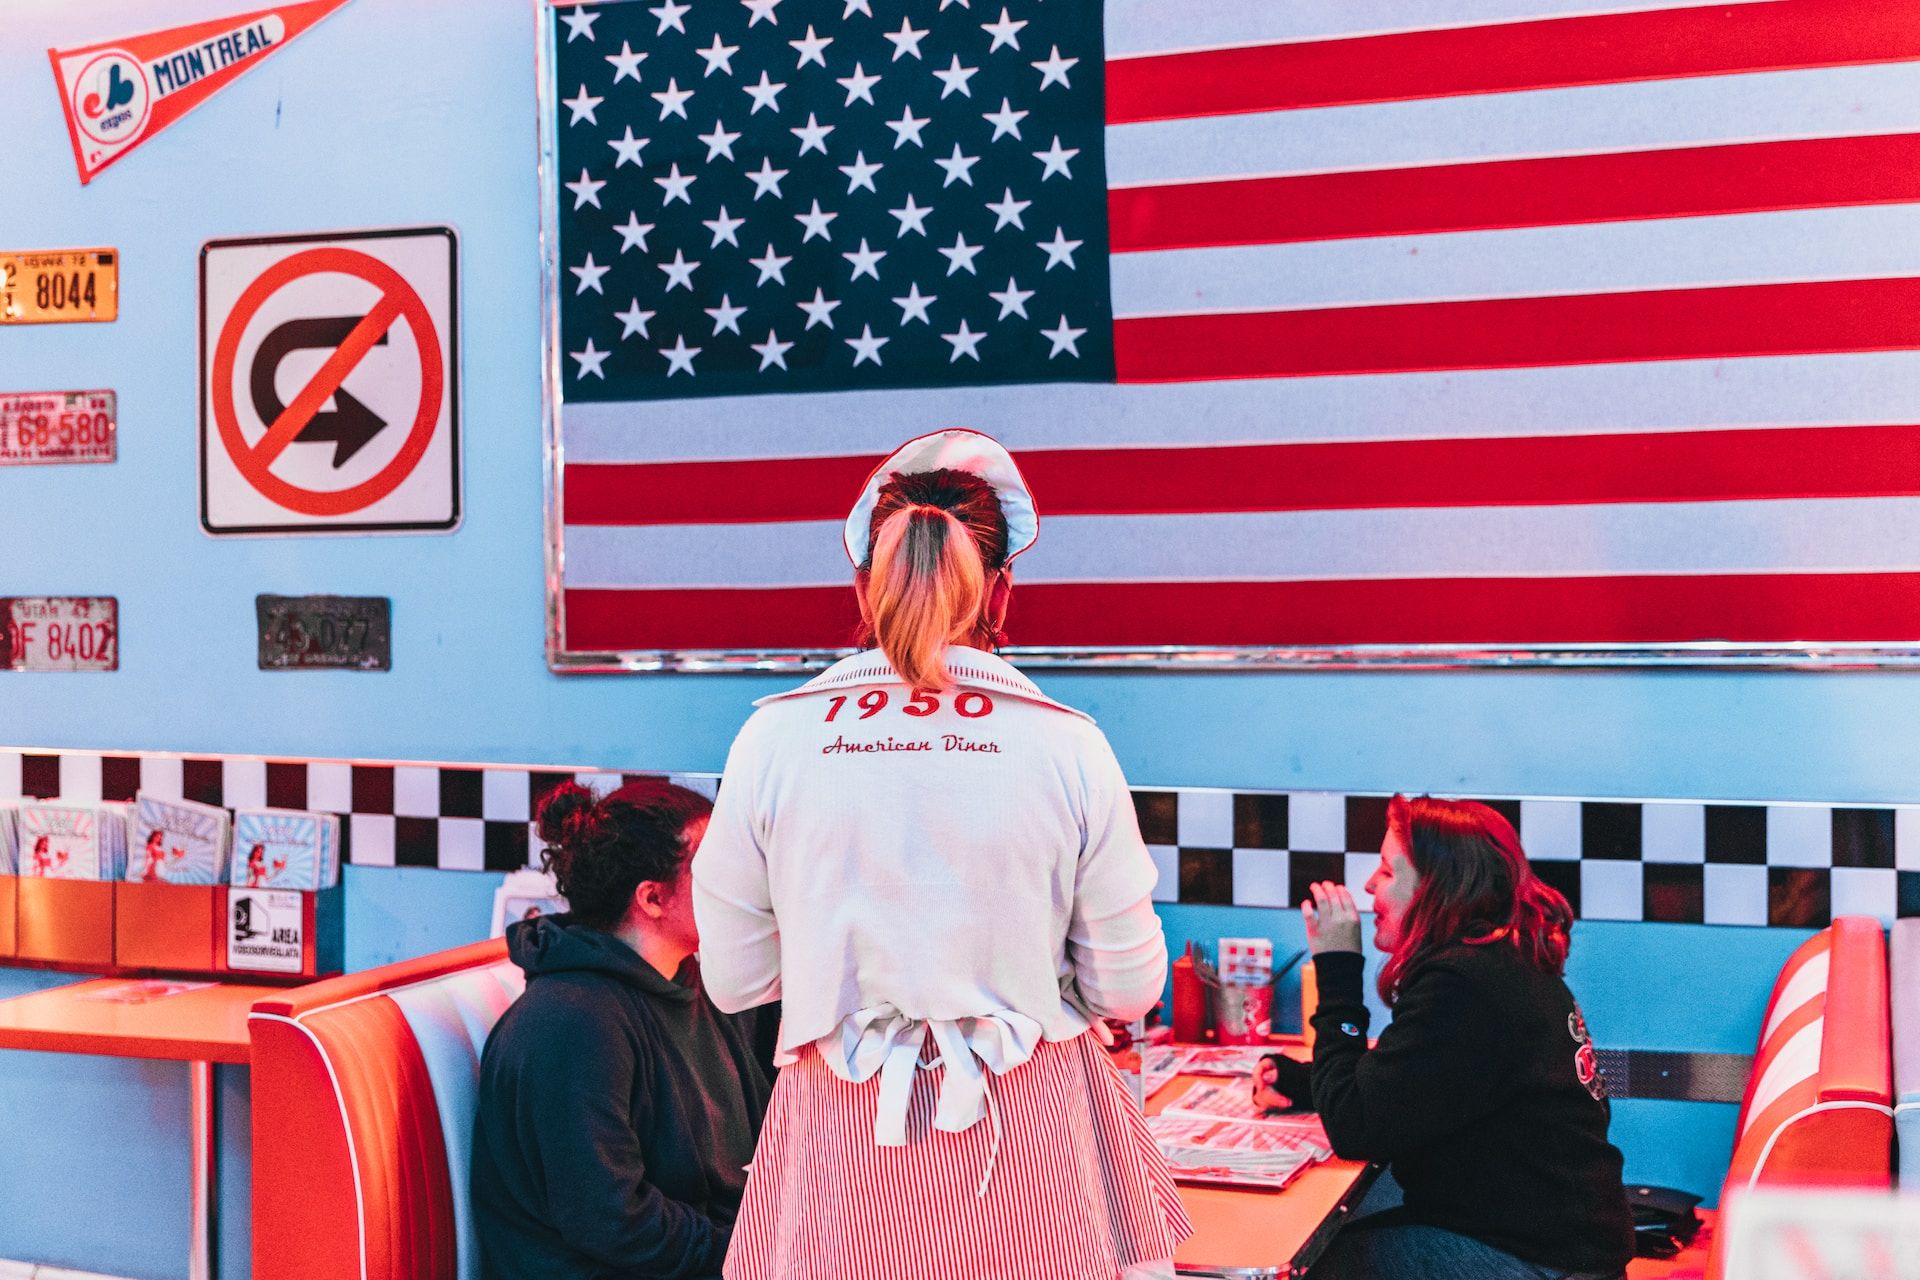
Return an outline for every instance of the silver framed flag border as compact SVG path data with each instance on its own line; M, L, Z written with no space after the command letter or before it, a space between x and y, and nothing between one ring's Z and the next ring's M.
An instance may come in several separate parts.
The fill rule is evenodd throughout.
M1402 670L1567 668L1920 669L1919 637L1908 641L1860 642L1733 643L1707 640L1665 644L1603 643L1232 645L1010 646L1002 652L1021 666L1111 669L1260 670L1361 669ZM571 285L560 247L562 185L579 201L580 193L559 169L560 108L567 104L556 81L559 49L579 16L604 6L537 0L536 77L539 117L538 179L541 197L542 398L545 553L545 648L548 667L558 673L783 671L820 670L852 651L848 648L597 648L568 643L566 634L565 437L562 427L567 352L562 340L562 287ZM787 41L799 49L815 38L809 27L806 41Z

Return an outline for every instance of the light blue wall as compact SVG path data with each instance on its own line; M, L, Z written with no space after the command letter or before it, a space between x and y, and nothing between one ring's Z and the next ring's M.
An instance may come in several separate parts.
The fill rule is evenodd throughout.
M0 741L15 745L589 764L679 770L715 770L750 700L784 682L758 677L555 678L543 669L538 261L532 4L525 0L358 0L84 188L78 186L44 51L247 8L237 0L11 0L0 36L0 118L11 187L0 203L0 249L111 244L125 255L117 324L0 329L0 390L111 387L121 394L121 460L113 466L0 469L0 594L103 593L121 599L122 670L109 676L0 676ZM1042 675L1052 691L1099 716L1131 777L1145 784L1680 797L1911 800L1920 789L1920 682L1901 676L1659 673ZM196 253L212 236L443 222L461 233L465 526L452 537L213 541L198 531L196 489ZM0 1254L167 1280L184 1274L184 1108L174 1069L0 1055ZM1750 1049L1768 978L1790 934L1584 925L1574 980L1603 1042L1682 1048ZM395 669L386 675L258 673L250 628L255 593L327 591L392 597ZM369 965L481 934L492 877L358 869L349 872L349 960ZM1618 1132L1636 1175L1712 1190L1731 1124L1694 1104L1624 1104ZM32 1189L41 1163L55 1187L86 1188L69 1202ZM233 1176L244 1175L245 1145L230 1123L225 1149ZM1224 931L1208 911L1173 923L1205 937ZM228 1248L229 1276L246 1275L244 1247ZM0 973L0 995L39 979ZM77 1216L73 1202L111 1208Z

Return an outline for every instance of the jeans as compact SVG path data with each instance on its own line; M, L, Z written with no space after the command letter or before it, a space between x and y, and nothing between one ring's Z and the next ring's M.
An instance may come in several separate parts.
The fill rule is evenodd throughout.
M1392 1220L1398 1215L1384 1214L1355 1222L1340 1233L1308 1274L1308 1280L1615 1280L1615 1276L1564 1271L1527 1262L1470 1237L1429 1226Z

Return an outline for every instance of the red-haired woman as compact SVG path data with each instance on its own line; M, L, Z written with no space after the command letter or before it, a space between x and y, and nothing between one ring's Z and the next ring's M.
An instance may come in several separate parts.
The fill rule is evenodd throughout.
M1562 977L1573 919L1565 898L1533 874L1511 824L1482 803L1393 797L1380 864L1365 886L1373 901L1375 946L1386 955L1377 990L1395 1014L1369 1049L1359 914L1350 891L1329 881L1315 884L1303 910L1319 983L1312 1066L1269 1057L1256 1098L1272 1103L1270 1092L1313 1103L1338 1155L1388 1163L1405 1196L1401 1208L1360 1219L1343 1231L1311 1274L1314 1280L1583 1280L1619 1277L1633 1252L1633 1228L1621 1180L1622 1156L1607 1140L1610 1109L1583 1017Z
M795 690L762 700L733 745L712 824L692 867L707 990L723 1010L784 999L779 1076L726 1266L728 1280L941 1280L1107 1280L1165 1266L1187 1228L1172 1182L1135 1106L1094 1038L1101 1018L1135 1019L1157 1000L1167 955L1149 895L1156 879L1118 763L1092 719L1054 701L994 653L1011 597L1011 562L1038 534L1033 501L1012 459L994 440L970 431L945 431L908 443L874 473L849 516L844 536L860 610L875 645Z

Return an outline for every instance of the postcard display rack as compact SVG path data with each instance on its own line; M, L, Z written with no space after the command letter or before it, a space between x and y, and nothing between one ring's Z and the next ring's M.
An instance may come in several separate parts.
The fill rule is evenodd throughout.
M0 963L114 975L165 973L247 978L251 981L307 981L343 970L344 902L339 873L339 818L329 815L263 809L233 811L186 801L157 799L142 794L131 803L26 800L0 806Z

